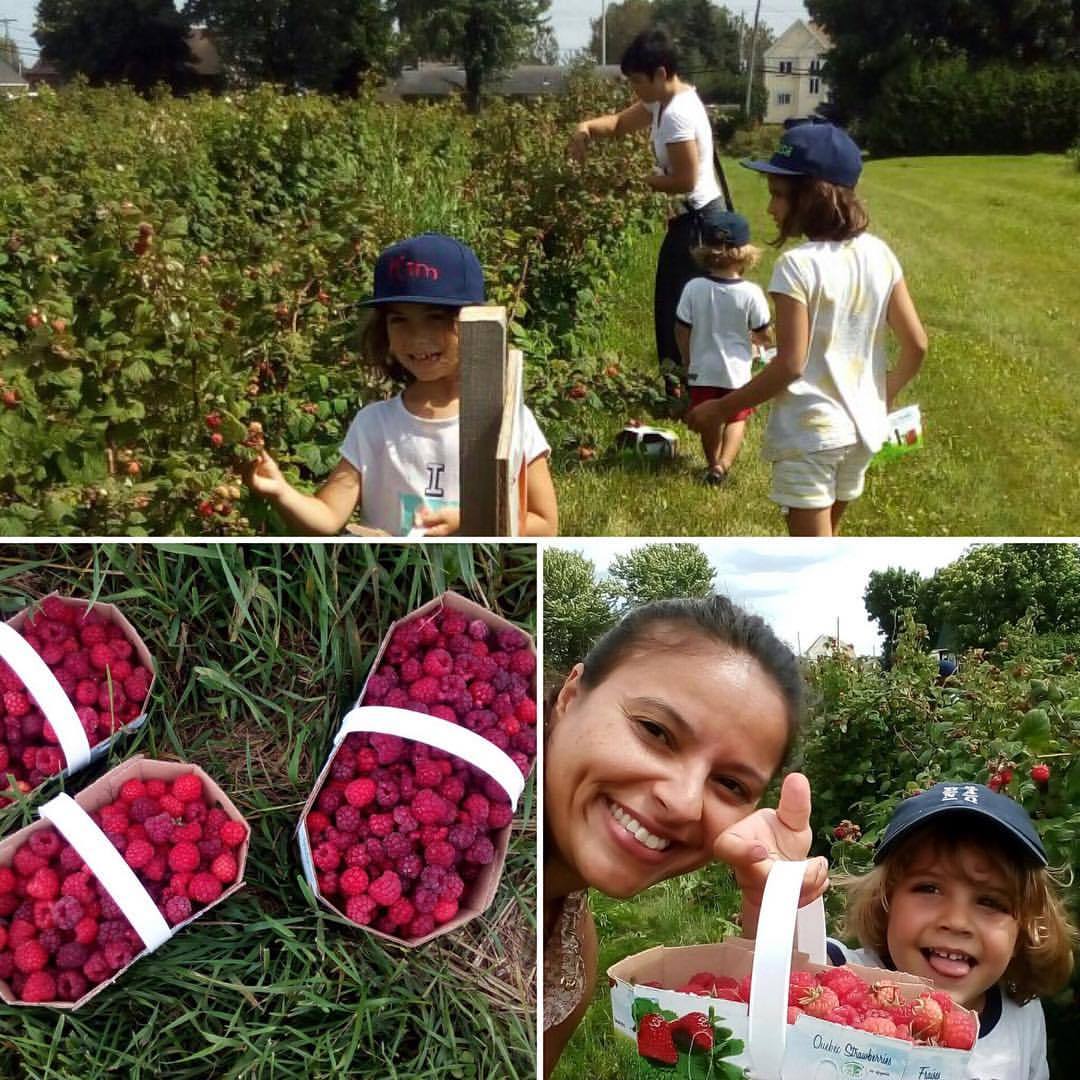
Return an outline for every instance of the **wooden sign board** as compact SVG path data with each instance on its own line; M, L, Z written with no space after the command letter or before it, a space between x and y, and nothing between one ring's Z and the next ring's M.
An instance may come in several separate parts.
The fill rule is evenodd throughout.
M460 460L461 536L514 536L524 526L524 454L522 444L523 381L521 353L508 351L506 309L501 306L472 306L463 308L459 314L460 353L461 357Z

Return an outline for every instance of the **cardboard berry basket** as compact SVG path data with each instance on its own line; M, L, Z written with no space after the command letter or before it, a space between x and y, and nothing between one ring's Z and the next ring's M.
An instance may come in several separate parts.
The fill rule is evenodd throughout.
M117 735L135 730L146 722L147 708L156 678L156 666L142 638L116 605L103 602L90 603L54 592L0 624L0 657L23 683L26 691L52 728L64 763L60 771L47 777L64 776L74 773L105 756ZM150 678L136 716L92 746L76 710L78 706L68 695L48 665L23 637L22 632L35 609L42 610L47 602L60 603L66 608L96 612L107 623L119 627L123 637L131 646L131 661L150 671ZM111 691L111 682L106 678L104 685ZM4 732L0 729L0 743Z
M250 830L239 811L218 784L197 765L153 760L137 755L114 768L73 797L62 794L40 806L38 820L0 841L0 868L10 867L16 851L38 831L55 828L79 855L100 885L104 886L124 916L142 940L144 948L133 956L131 961L74 1001L61 1000L33 1002L17 999L10 984L0 977L0 999L9 1006L41 1006L69 1010L77 1010L112 984L137 960L161 946L167 940L243 887L246 859L250 842ZM88 814L118 799L124 783L133 779L171 781L192 773L201 781L204 801L212 808L220 807L230 820L244 824L248 834L234 851L237 869L235 881L223 889L219 896L171 927L133 871Z
M796 912L805 863L792 862L776 864L766 885L757 940L731 939L721 943L675 948L659 946L625 958L608 969L615 1031L635 1041L644 1062L655 1066L658 1077L678 1063L687 1079L749 1076L755 1080L821 1080L853 1076L867 1080L967 1080L970 1051L917 1044L801 1014L787 1024L790 973L826 971L824 908L820 900ZM643 984L678 987L687 985L695 973L704 971L738 980L751 976L750 1004ZM901 987L905 1001L914 1001L920 992L934 989L929 981L904 973L852 964L846 967L870 984L883 980ZM977 1032L977 1015L970 1013Z
M528 698L536 708L535 646L531 638L507 620L456 594L448 591L389 626L354 708L345 717L337 732L328 758L300 815L297 838L304 875L319 902L335 914L374 935L410 949L457 929L487 909L494 899L505 863L512 827L512 820L489 833L495 856L467 886L456 915L419 937L387 932L349 919L341 902L322 893L307 823L331 772L339 747L353 731L394 735L448 754L490 778L509 799L511 809L515 811L526 780L520 767L508 754L478 733L449 720L402 708L364 704L369 688L400 626L453 612L470 621L479 620L493 632L514 631L526 640L522 650L533 658L534 668L528 678Z

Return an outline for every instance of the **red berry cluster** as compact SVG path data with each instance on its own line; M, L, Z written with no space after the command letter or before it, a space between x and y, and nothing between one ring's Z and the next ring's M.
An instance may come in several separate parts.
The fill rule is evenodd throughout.
M510 755L527 776L536 753L536 710L532 687L536 664L525 634L513 628L495 630L479 619L469 620L457 611L443 610L407 621L395 630L378 669L367 680L363 704L396 707L431 715L473 730Z
M933 1045L965 1050L973 1046L976 1033L975 1014L954 1005L952 999L943 991L922 991L912 999L901 984L888 980L869 983L848 967L840 966L815 972L794 970L789 978L788 1023L793 1023L802 1014L883 1036L891 1037L921 1045ZM694 975L676 991L749 1004L751 977L737 979L704 971Z
M10 865L0 867L0 978L9 983L16 997L26 1002L74 1001L127 966L144 945L115 902L87 868L80 856L54 828L37 828L15 851ZM201 907L215 901L238 876L238 853L248 835L245 823L229 818L222 808L209 805L200 777L189 772L168 783L160 779L131 779L123 784L118 798L90 815L134 871L170 925L182 923Z
M849 819L844 819L833 829L833 835L836 840L841 841L849 840L855 842L861 840L861 828Z
M422 938L457 915L472 884L495 856L493 837L513 819L507 793L485 773L459 758L429 746L390 735L356 733L347 736L331 764L329 782L320 793L306 822L321 895L342 902L348 919L404 939ZM445 609L406 621L394 631L379 668L368 678L362 704L403 708L467 727L509 754L525 776L531 769L536 749L536 712L532 691L535 662L524 633L514 629L494 630L481 619L470 620L456 611Z
M132 645L119 625L109 622L100 609L89 609L85 602L50 597L23 622L20 633L48 665L75 708L91 747L140 716L153 674L139 662ZM66 765L55 732L11 668L0 659L0 776L13 773L19 790L26 793ZM12 801L0 795L0 807Z

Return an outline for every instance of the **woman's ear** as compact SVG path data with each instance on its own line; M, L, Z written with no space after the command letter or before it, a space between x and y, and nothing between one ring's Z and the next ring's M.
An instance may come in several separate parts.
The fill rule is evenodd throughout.
M584 670L583 664L579 662L573 668L565 680L552 706L550 721L552 725L559 721L571 705L583 692L580 680Z

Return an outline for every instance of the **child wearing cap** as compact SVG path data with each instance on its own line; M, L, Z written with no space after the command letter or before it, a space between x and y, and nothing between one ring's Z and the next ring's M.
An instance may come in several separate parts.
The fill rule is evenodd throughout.
M691 407L728 395L750 381L753 345L769 345L769 305L760 287L741 276L758 262L761 252L750 243L750 227L744 216L717 208L707 208L701 215L701 245L694 249L694 258L709 276L692 279L684 287L677 307L675 336L687 373ZM736 412L726 423L718 421L702 427L700 433L707 466L705 482L716 485L724 484L741 446L747 420L754 410L750 407Z
M342 459L315 495L304 494L288 483L271 457L263 452L244 477L252 491L270 500L292 527L307 534L338 534L359 506L368 534L445 536L457 532L459 525L459 440L460 364L457 315L462 306L484 303L483 271L474 252L460 241L438 234L425 234L400 242L383 251L376 262L372 318L364 330L363 347L365 358L405 385L399 396L362 406L350 425L341 449ZM550 450L531 412L526 409L523 440L527 472L525 535L554 535L557 530L556 500L548 466Z
M1039 997L1058 993L1071 977L1075 936L1050 873L1046 852L1028 814L1017 802L980 784L942 783L898 805L874 855L874 869L862 876L834 879L847 892L846 928L859 942L859 949L828 941L829 962L837 966L850 962L896 970L926 978L956 1003L979 1014L979 1030L966 1075L983 1080L1048 1080L1045 1019Z
M833 124L805 123L787 130L770 162L744 161L743 166L768 174L769 212L779 227L778 245L799 234L807 241L777 258L768 289L775 303L777 351L772 363L736 393L698 406L687 417L695 429L727 420L744 409L772 400L761 454L773 464L770 498L784 509L791 535L837 535L845 506L862 493L867 465L886 437L886 416L900 390L917 374L926 353L927 339L895 256L885 243L866 231L870 220L854 189L861 171L861 153L847 134ZM886 350L887 327L897 335L901 351L896 366L889 371Z

